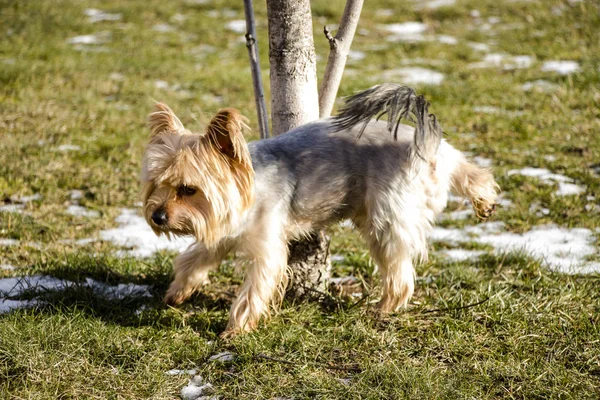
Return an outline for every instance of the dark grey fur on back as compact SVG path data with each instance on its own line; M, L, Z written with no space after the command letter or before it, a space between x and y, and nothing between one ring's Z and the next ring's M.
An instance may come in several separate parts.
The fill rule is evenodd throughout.
M389 132L394 132L393 137L397 139L399 127L403 119L417 124L414 139L416 155L423 159L427 159L436 151L443 134L435 116L428 113L429 104L422 95L417 95L413 88L390 83L384 83L370 88L347 98L338 115L333 118L333 126L337 131L346 130L361 124L359 138L363 133L368 124L374 117L378 120L387 114L387 128Z

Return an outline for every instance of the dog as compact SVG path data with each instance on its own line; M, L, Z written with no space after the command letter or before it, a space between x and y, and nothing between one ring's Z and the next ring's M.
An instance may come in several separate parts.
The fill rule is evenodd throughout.
M377 309L389 313L406 306L414 291L415 271L413 263L427 260L427 237L437 216L447 205L449 191L469 199L480 219L487 219L495 209L499 188L490 172L469 162L463 154L447 143L435 116L428 114L429 103L411 88L393 84L382 84L349 97L338 115L306 124L276 137L249 143L245 142L246 119L235 109L222 109L212 118L203 135L189 132L167 105L159 103L149 117L150 137L144 156L142 171L143 216L157 235L192 235L197 241L174 260L174 278L164 298L168 305L178 305L207 283L209 272L217 268L228 252L243 254L249 262L244 281L231 307L229 321L223 337L254 330L260 320L281 297L287 283L288 242L344 219L350 219L362 234L381 275L383 293ZM414 121L415 127L401 124L406 119ZM378 119L387 113L387 123Z

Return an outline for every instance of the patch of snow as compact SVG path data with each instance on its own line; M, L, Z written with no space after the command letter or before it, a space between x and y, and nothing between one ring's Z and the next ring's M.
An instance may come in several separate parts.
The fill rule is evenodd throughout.
M354 61L358 61L362 60L366 57L366 53L359 51L350 50L348 56L349 59Z
M381 28L393 34L386 40L393 41L401 41L414 42L421 41L425 40L424 34L427 29L427 25L423 23L419 22L406 22L402 23L396 23L392 24L382 25Z
M203 378L197 374L189 381L188 385L181 389L181 396L183 400L197 400L204 399L205 396L211 394L213 390L213 386L209 383L205 383Z
M500 67L506 70L529 68L535 60L535 58L531 56L523 55L512 56L500 53L490 53L485 55L482 61L469 64L469 68L483 68Z
M457 0L419 0L417 5L419 9L420 8L435 9L443 7L447 7L455 5L456 1Z
M77 151L81 150L81 147L77 145L68 144L64 144L57 147L57 150L60 151L64 152L71 151Z
M547 161L551 162L555 162L557 159L557 157L553 155L545 155L543 158Z
M463 261L472 260L477 258L486 253L482 250L476 250L454 249L448 249L439 253L446 257L456 261Z
M66 211L70 215L79 217L96 218L100 216L99 212L94 210L90 210L85 207L78 205L69 205Z
M7 212L20 214L24 208L25 206L22 204L8 204L0 206L0 212Z
M230 352L221 352L210 357L209 360L210 361L229 362L234 360L235 358L234 354Z
M37 193L34 194L29 196L24 196L17 200L20 202L23 203L28 203L34 201L41 200L42 198L41 194Z
M436 39L441 43L446 44L455 45L458 43L458 39L455 38L455 37L448 35L437 35Z
M573 179L563 175L551 173L548 169L540 168L527 167L519 170L515 169L508 171L508 176L519 174L520 175L537 178L544 183L549 184L556 182L558 185L558 189L555 193L560 196L576 195L585 192L586 188L585 186L575 185Z
M566 75L571 74L580 70L580 66L576 61L568 60L555 60L553 61L548 61L544 62L541 68L542 72L556 72L561 75Z
M473 18L480 18L481 16L481 14L479 10L471 10L470 12L470 16Z
M0 264L0 269L3 270L11 271L15 270L16 267L12 265L8 264Z
M394 10L390 9L378 9L375 11L375 15L379 17L390 17L394 15Z
M187 16L179 13L175 13L171 19L171 20L176 22L178 23L182 23L186 21L187 20Z
M508 110L493 106L475 106L474 108L473 106L473 111L488 114L505 114L512 117L517 116L521 116L525 114L525 112L524 111L516 110Z
M172 26L168 24L164 23L160 23L153 26L152 29L153 30L157 32L164 33L172 32L176 29Z
M137 210L131 209L122 209L120 216L115 219L120 226L117 228L106 230L100 232L100 238L117 245L131 248L124 253L137 257L148 257L157 251L164 250L183 251L195 242L192 237L179 238L174 238L170 240L163 236L157 237L145 220L138 214Z
M341 227L350 228L354 228L354 224L350 219L346 219L346 220L340 222L339 224Z
M155 80L154 83L154 87L160 89L168 89L170 88L169 83L163 80Z
M0 246L8 246L17 245L20 243L19 241L15 239L5 238L0 238Z
M497 251L525 251L533 256L542 258L545 264L554 270L567 273L587 273L600 270L600 262L588 262L584 258L598 253L593 245L594 237L593 232L584 228L575 228L571 229L561 228L555 225L538 226L527 232L520 234L509 232L499 232L499 227L504 225L500 223L491 223L487 222L476 226L468 226L463 229L435 227L430 237L435 241L441 241L458 244L471 241L491 245Z
M454 220L462 220L470 218L473 214L473 210L471 209L466 209L464 210L459 210L441 214L442 217L447 219Z
M246 22L247 21L239 19L241 20L235 20L227 22L225 25L226 28L236 33L241 34L245 34L246 32Z
M490 168L492 165L492 161L491 159L478 156L476 156L471 159L479 166L485 168Z
M152 297L148 285L138 285L130 283L126 284L110 285L95 280L91 278L86 278L85 282L78 283L49 276L41 275L32 275L34 276L14 277L0 279L0 313L10 311L16 308L29 307L39 304L39 300L10 300L9 297L14 297L22 295L26 291L32 290L41 291L59 291L67 289L71 287L80 286L87 287L93 290L95 294L111 300L121 300L127 297Z
M171 376L182 375L195 375L197 374L197 370L196 369L184 370L177 369L173 369L165 372L166 374Z
M83 35L73 37L67 40L67 43L77 45L97 45L106 43L110 41L111 37L111 32L99 32L95 34Z
M84 11L84 14L89 17L87 22L94 23L104 21L117 21L122 18L122 14L118 13L109 13L96 9L91 8Z
M332 254L330 258L332 262L343 262L345 260L345 256L340 254L334 254L333 256Z
M125 77L123 74L116 72L114 72L109 75L109 77L110 79L116 81L122 81L126 78Z
M80 190L71 190L70 193L70 199L76 201L77 201L83 198L83 192Z
M524 91L529 91L548 92L553 91L559 88L559 85L553 83L542 79L536 80L524 83L520 88Z
M386 81L398 81L404 84L413 85L419 84L438 85L444 80L444 76L442 73L429 69L418 67L407 67L384 71L378 79L382 79Z
M484 52L488 52L490 51L490 47L488 44L475 42L469 42L466 44L474 50Z

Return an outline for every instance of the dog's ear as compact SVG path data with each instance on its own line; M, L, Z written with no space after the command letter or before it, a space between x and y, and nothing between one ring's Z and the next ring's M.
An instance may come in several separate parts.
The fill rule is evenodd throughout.
M242 130L249 128L246 124L246 119L237 109L227 108L219 111L212 119L207 128L207 135L212 145L223 154L232 159L242 162L244 162L246 145Z
M152 137L163 134L183 134L185 130L184 126L178 118L166 104L160 102L155 104L155 111L149 115L149 124L151 136Z

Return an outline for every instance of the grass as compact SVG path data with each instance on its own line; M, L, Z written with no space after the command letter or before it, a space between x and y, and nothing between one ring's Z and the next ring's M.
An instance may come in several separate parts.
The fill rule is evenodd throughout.
M100 230L111 228L122 207L133 207L138 200L140 162L147 133L144 121L154 99L168 102L188 127L200 128L220 106L238 107L257 128L246 49L238 35L224 28L224 21L243 18L242 3L231 0L217 2L102 1L0 1L0 199L6 203L38 192L42 198L26 203L21 214L0 211L0 238L19 240L18 245L0 246L0 263L18 267L13 271L0 269L0 277L45 274L79 283L63 291L23 292L22 299L42 299L38 307L0 315L0 398L177 398L190 376L165 374L170 369L194 369L214 386L214 393L228 399L281 398L600 398L600 276L555 274L529 255L518 253L495 254L489 247L474 242L467 247L487 251L482 258L455 263L435 252L450 245L433 243L431 261L418 267L417 291L408 309L388 317L377 316L372 306L378 295L378 279L363 242L348 228L333 227L332 251L346 258L334 265L335 274L358 276L360 281L321 300L285 302L280 312L256 332L226 342L219 339L240 274L227 262L214 277L214 284L179 309L162 308L161 298L169 282L173 254L164 252L148 259L118 258L114 244L100 241L78 246L74 241L97 236ZM404 60L445 74L442 85L418 87L431 101L450 142L462 150L493 159L493 169L511 206L502 208L496 217L512 232L524 232L543 224L595 229L600 225L598 176L590 168L600 160L600 15L597 2L458 0L454 7L418 10L411 1L375 0L366 3L353 49L366 52L366 59L349 61L340 96L376 83L381 72L399 68ZM389 43L379 25L406 21L425 21L433 34L453 35L460 41L455 45L433 42ZM506 172L527 166L540 167L571 177L587 189L578 196L555 196L556 186ZM343 6L342 0L312 2L319 70L323 72L328 47L320 25L337 23ZM468 42L488 43L493 53L534 56L532 67L510 70L494 67L473 70L468 64L481 61L486 53L472 49ZM88 277L109 284L148 284L152 298L106 299L83 284ZM268 85L265 6L259 2L256 9L264 80ZM543 61L575 60L581 71L567 76L541 70ZM99 219L68 215L72 189L82 191L81 205L100 213ZM122 14L121 20L90 23L84 13L89 7ZM523 83L544 79L558 86L552 93L521 90ZM68 38L101 32L105 43L76 47ZM210 356L227 350L236 356L232 362L211 361ZM490 114L475 111L474 106L492 106L504 111ZM502 19L488 30L478 28L491 16ZM443 221L446 227L461 227L474 221ZM173 30L159 34L156 24L168 24ZM62 145L78 146L79 150L60 151ZM393 8L392 16L379 11ZM361 300L348 295L362 292Z

